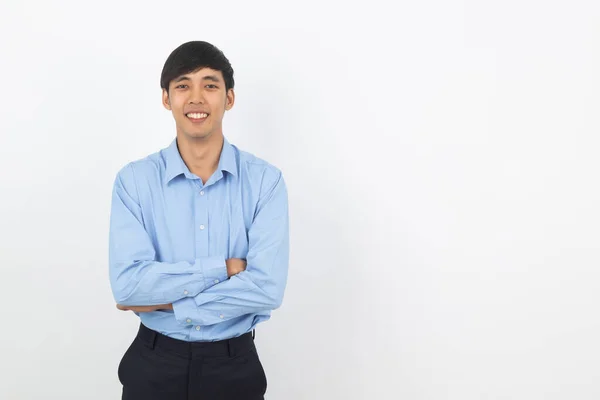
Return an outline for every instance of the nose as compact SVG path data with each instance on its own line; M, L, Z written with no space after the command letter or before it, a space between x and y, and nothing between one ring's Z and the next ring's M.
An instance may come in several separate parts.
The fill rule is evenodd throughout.
M190 93L189 103L191 104L193 103L197 103L201 104L204 103L203 93L201 88L196 87L191 90Z

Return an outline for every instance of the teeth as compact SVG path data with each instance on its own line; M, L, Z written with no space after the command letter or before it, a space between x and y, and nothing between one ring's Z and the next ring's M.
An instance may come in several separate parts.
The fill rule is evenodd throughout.
M190 113L186 114L189 118L198 119L204 118L208 116L208 114L204 113Z

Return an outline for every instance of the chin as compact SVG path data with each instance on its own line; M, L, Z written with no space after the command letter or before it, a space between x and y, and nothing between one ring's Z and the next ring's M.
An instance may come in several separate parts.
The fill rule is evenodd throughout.
M193 138L198 139L202 139L207 138L211 136L211 132L192 132L190 133L186 133L187 136Z

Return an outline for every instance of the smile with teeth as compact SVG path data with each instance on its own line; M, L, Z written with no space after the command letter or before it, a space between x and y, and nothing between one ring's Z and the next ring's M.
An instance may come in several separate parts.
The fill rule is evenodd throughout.
M188 113L185 115L189 118L194 119L202 119L207 117L209 115L205 113Z

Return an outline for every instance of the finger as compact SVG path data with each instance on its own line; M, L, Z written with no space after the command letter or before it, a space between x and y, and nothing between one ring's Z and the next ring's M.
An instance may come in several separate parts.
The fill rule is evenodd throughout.
M147 308L141 307L131 307L127 309L136 312L148 312L149 310Z

